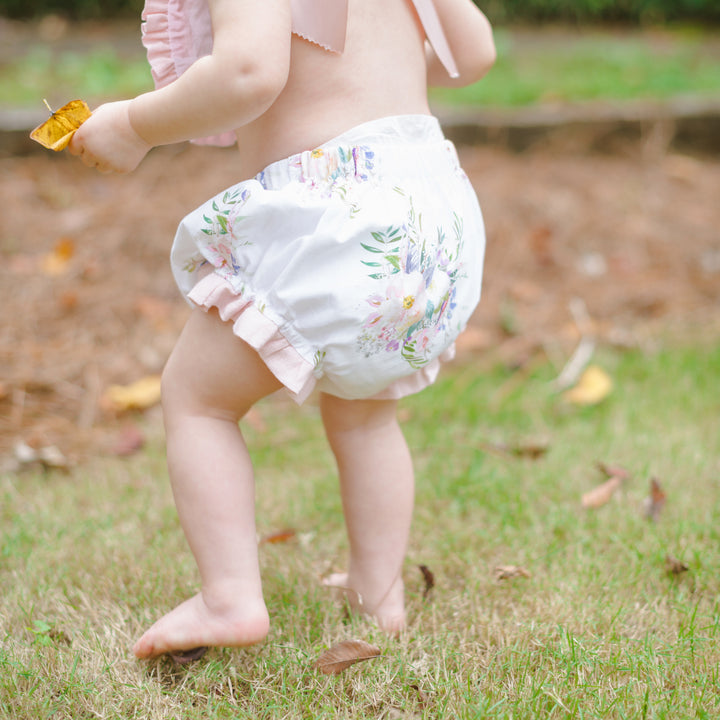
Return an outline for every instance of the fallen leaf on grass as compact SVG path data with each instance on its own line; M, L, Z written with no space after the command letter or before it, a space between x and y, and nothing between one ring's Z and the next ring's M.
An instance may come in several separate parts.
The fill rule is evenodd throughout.
M666 502L666 495L662 488L658 479L653 477L650 482L650 492L645 501L645 516L650 520L654 522L658 520Z
M161 396L160 389L161 379L159 375L151 375L126 386L115 385L108 387L102 398L103 406L115 411L142 410L151 407L159 402Z
M489 451L511 456L519 458L538 459L546 455L549 449L549 443L540 441L542 442L519 442L514 444L502 443L484 443L480 446Z
M47 148L57 152L65 149L70 142L75 132L85 120L91 116L91 112L87 104L81 100L73 100L55 112L51 112L51 117L30 133L30 138Z
M597 464L598 469L609 478L617 477L623 480L628 480L630 477L630 472L622 466L611 464L607 464L601 461L600 460Z
M676 558L670 555L666 555L665 562L665 568L668 573L678 575L683 573L689 570L688 564L687 565Z
M295 530L287 528L289 529L283 529L266 535L261 538L260 544L276 544L286 542L296 537L297 534Z
M352 665L364 661L378 657L381 653L378 648L360 640L345 640L324 651L312 666L324 674L338 674Z
M176 664L181 666L190 664L202 658L207 652L209 648L206 646L200 646L189 650L172 652L168 653L171 660Z
M410 684L409 688L416 691L417 695L418 702L421 708L425 708L428 704L430 699L430 695L426 692L417 684Z
M581 503L583 508L588 509L596 509L608 503L616 491L622 485L622 478L618 476L613 476L603 483L599 485L592 490L582 495Z
M563 393L563 399L568 403L584 406L588 406L598 404L608 396L612 390L613 386L612 379L603 369L596 365L591 365L582 373L577 384L572 388Z
M73 238L63 237L58 240L50 253L43 256L41 264L41 269L43 274L49 277L56 277L65 273L68 269L71 260L75 253L75 244Z
M418 566L423 576L425 583L425 588L422 596L426 599L432 589L435 585L435 580L434 575L426 565L423 564Z
M20 441L15 445L14 450L15 459L20 466L29 466L37 463L48 469L60 469L65 470L69 468L70 464L68 460L57 446L46 446L36 449L28 445L24 442Z
M527 578L531 578L531 573L526 569L522 567L513 565L501 565L495 567L494 572L496 580L503 580L512 579L520 577Z

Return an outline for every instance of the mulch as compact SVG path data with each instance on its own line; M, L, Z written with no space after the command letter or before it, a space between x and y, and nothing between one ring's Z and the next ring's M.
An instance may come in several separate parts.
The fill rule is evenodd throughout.
M167 256L177 221L208 197L238 180L232 150L179 146L155 149L131 176L100 176L66 155L43 152L0 160L0 196L5 218L0 235L2 306L0 354L0 458L10 458L20 441L31 448L55 446L72 461L116 451L129 418L102 401L109 385L125 385L160 372L189 311L173 284ZM482 302L459 346L459 362L476 362L479 371L495 361L517 367L543 352L557 362L570 356L582 333L593 333L601 343L646 349L663 337L716 343L720 338L720 164L716 157L688 156L650 142L631 143L608 154L590 153L569 141L541 144L520 154L490 146L460 148L461 159L481 199L487 226L488 244Z

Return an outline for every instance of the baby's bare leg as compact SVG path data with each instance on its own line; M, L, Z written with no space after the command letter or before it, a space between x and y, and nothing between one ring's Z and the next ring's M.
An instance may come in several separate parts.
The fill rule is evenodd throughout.
M347 597L354 607L375 617L382 629L393 634L405 626L404 593L401 573L407 546L414 501L414 478L410 453L396 418L396 402L367 400L349 401L323 394L321 398L322 416L328 438L338 464L343 504L350 546L350 553L347 583L351 591Z
M232 334L232 329L213 312L206 314L199 310L192 314L169 360L163 376L163 405L166 427L168 464L173 492L181 524L200 571L201 591L156 622L135 644L134 653L141 658L202 646L245 646L261 641L268 633L269 621L261 590L254 513L254 482L250 459L237 422L255 402L281 386L254 350Z

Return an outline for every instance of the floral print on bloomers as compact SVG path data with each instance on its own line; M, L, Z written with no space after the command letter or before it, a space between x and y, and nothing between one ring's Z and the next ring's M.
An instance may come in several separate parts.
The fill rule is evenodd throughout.
M434 380L440 362L466 324L479 299L484 245L484 227L476 195L459 165L453 145L444 139L436 120L426 115L377 120L354 129L337 141L274 163L250 180L243 181L207 201L180 223L171 254L172 268L181 291L201 308L217 307L223 320L232 321L233 332L257 349L272 371L300 402L314 383L320 390L346 399L378 397L405 382L392 398L417 391Z
M446 242L446 232L441 226L434 229L434 237L424 235L420 216L409 197L409 209L406 222L402 225L371 233L372 240L361 245L373 259L363 260L363 264L374 270L368 276L378 282L378 291L366 299L372 309L365 320L358 344L366 356L381 352L397 353L414 369L420 368L432 359L433 338L447 329L455 305L456 281L463 276L461 258L463 239L463 223L457 213L453 213L452 242ZM403 194L402 190L395 188L396 192Z

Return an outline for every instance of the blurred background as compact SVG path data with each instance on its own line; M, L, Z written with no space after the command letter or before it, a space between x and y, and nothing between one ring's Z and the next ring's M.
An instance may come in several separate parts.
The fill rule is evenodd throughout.
M682 95L704 98L720 92L720 3L710 0L512 0L505 2L493 0L480 4L495 27L500 59L485 82L461 92L436 93L434 99L441 104L507 108L551 102L559 103L598 100L665 99ZM40 93L54 108L70 97L81 96L93 102L136 94L152 86L138 31L142 3L137 0L31 0L0 0L0 104L7 109L32 109L41 114Z
M483 301L459 347L461 362L522 368L542 357L561 367L586 331L612 348L646 348L671 334L716 344L720 334L720 4L716 0L489 0L481 5L495 27L498 61L485 80L466 89L432 92L431 100L478 193L487 222L488 242ZM111 384L125 386L160 372L188 312L174 285L168 266L168 250L179 219L209 196L238 181L231 150L179 146L156 148L131 177L99 176L65 153L50 153L29 140L28 131L48 117L43 98L55 109L78 97L91 105L144 92L153 86L139 32L141 2L133 0L0 0L0 199L6 221L0 229L0 459L20 440L33 447L57 445L65 455L107 448L123 415L103 400Z
M614 22L653 23L669 21L711 22L720 20L720 6L713 0L504 0L490 0L479 4L497 23L545 20L572 22ZM22 19L31 19L50 13L58 13L75 20L132 17L140 12L143 2L136 0L17 0L2 0L1 11L4 16Z

